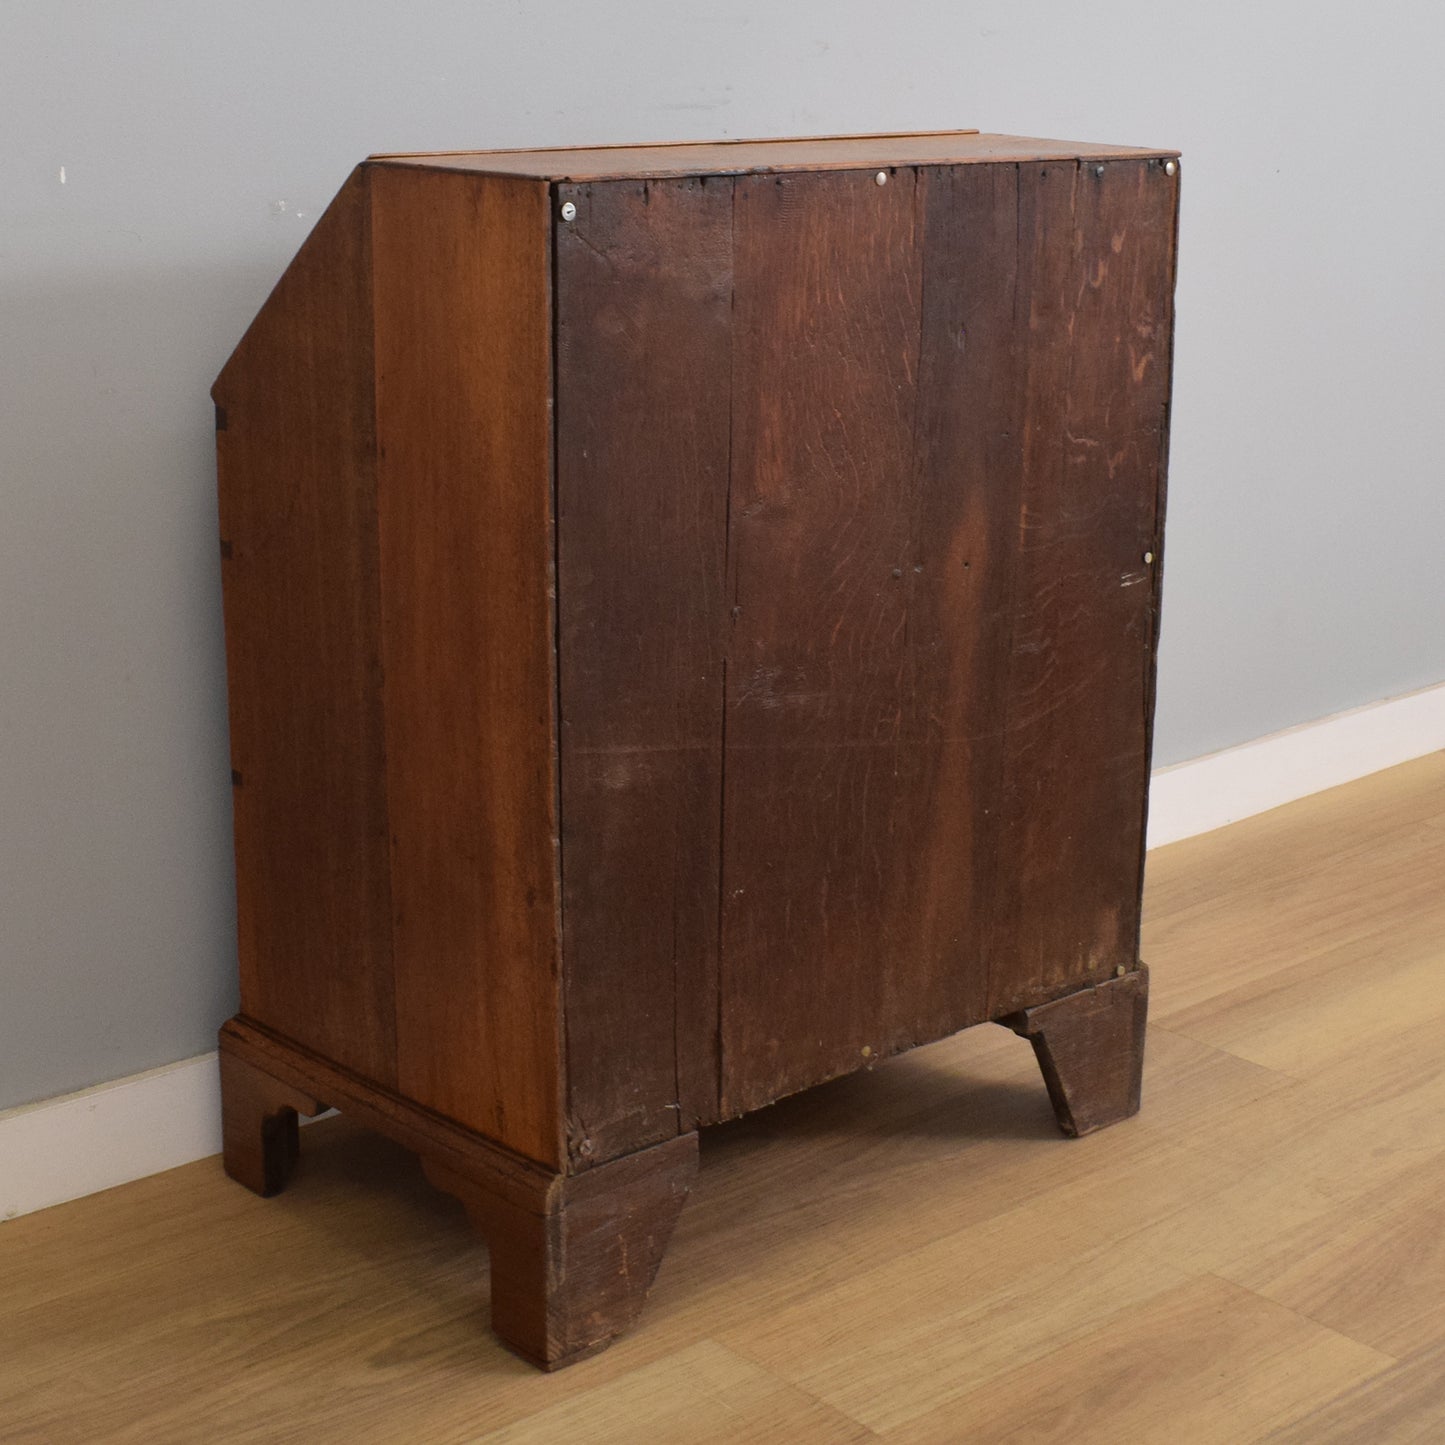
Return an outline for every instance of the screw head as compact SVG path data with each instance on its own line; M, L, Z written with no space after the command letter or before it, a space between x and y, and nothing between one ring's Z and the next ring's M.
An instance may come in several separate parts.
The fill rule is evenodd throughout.
M1167 176L1172 177L1176 175L1178 170L1178 163L1173 159L1167 159L1164 164L1164 171Z
M1152 564L1154 560L1154 555L1152 551L1146 551L1143 555L1143 560L1146 565Z
M1117 966L1115 971L1116 977L1124 977L1127 971L1125 966L1121 964Z
M887 184L888 178L887 172L880 170L875 177L875 183L879 186L883 186Z
M1094 174L1101 179L1105 173L1105 166L1102 164L1097 164L1094 169Z
M565 222L570 222L575 219L577 212L577 207L573 202L567 201L560 207L560 217Z

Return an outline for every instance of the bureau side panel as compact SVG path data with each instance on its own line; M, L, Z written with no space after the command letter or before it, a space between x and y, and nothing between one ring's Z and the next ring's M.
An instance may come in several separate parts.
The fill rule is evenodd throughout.
M732 181L725 178L559 185L556 202L576 206L575 218L556 228L561 809L569 1149L577 1161L596 1161L662 1139L716 1114L719 806L729 427Z
M391 1087L396 1075L391 974L391 928L380 657L369 206L365 171L350 178L308 238L216 383L219 494L233 785L242 1012L364 1077Z
M542 182L378 166L372 170L375 329L386 766L390 813L398 1083L401 1093L536 1160L559 1162L560 1030L556 818L550 318L550 213Z
M1155 159L1020 166L1020 293L1028 299L1019 319L1018 343L1027 353L1021 417L1023 468L1011 613L998 840L994 851L989 992L990 1017L1136 966L1153 684L1166 418L1170 380L1176 182Z

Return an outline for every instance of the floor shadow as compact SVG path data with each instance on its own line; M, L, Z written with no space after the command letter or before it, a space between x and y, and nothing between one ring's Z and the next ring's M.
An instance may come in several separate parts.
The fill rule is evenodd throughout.
M1020 1080L971 1077L914 1053L786 1097L763 1109L704 1129L701 1134L703 1167L791 1137L802 1140L847 1135L860 1140L904 1135L960 1142L978 1142L997 1139L1046 1140L1058 1137L1057 1125L1041 1080L1035 1075Z

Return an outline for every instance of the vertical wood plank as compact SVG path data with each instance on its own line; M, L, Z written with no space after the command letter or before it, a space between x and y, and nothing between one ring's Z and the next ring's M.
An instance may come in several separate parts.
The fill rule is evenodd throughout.
M1136 964L1154 653L1164 421L1169 387L1175 187L1155 161L1020 166L1020 343L1028 357L1023 406L1023 491L1018 524L989 1000L991 1015L1103 978Z
M737 1112L913 1044L1103 978L1137 961L1138 893L1155 634L1164 412L1168 391L1174 191L1156 163L1126 162L923 169L868 191L859 175L751 178L738 182L731 585L736 595L727 689L722 985L724 1113Z
M569 1146L579 1162L595 1161L657 1141L716 1113L718 821L729 418L732 184L724 178L559 186L556 201L576 204L576 219L556 230L560 697Z
M551 503L550 207L545 183L379 166L372 171L376 370L388 790L390 803L399 1088L405 1095L536 1160L559 1163L560 1034Z
M391 1087L396 1077L391 967L391 915L380 667L369 206L366 172L355 172L316 226L216 383L219 494L233 784L241 1002L244 1013L369 1079Z
M897 978L890 971L906 923L885 907L912 816L900 762L908 722L899 695L909 665L906 594L922 271L915 174L904 170L880 187L867 173L748 177L736 181L734 411L730 555L734 616L728 663L723 848L722 1056L725 1113L736 1113L863 1063L898 1012Z
M1018 342L1017 172L1011 165L928 168L918 173L925 230L921 357L910 538L912 565L907 575L909 660L904 701L910 717L907 765L913 815L902 839L891 907L911 928L895 967L925 1007L916 1008L898 1042L933 1038L987 1016L986 978L1006 697L1000 682L1007 661L1022 457L1018 420L1023 354Z

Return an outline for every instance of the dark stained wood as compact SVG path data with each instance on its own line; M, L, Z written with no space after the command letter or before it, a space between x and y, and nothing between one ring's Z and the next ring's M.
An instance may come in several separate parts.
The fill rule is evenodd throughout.
M398 1088L409 1097L544 1163L559 1162L560 1037L552 573L549 203L546 187L533 182L377 168L373 183L377 415L388 797L391 835Z
M1006 695L999 685L1010 637L1010 586L1018 527L1021 451L1017 420L1023 352L1016 344L1018 293L1018 183L1016 167L1000 165L921 170L919 214L925 227L919 387L914 439L908 563L905 567L908 651L900 692L904 743L898 763L908 811L900 820L892 890L884 901L899 948L887 965L895 974L895 996L911 1001L901 1037L922 1042L988 1016L987 967Z
M1155 162L920 170L915 201L906 176L874 189L881 210L870 216L860 176L738 181L735 405L731 555L737 613L729 656L722 961L724 1113L737 1112L876 1058L1133 965L1137 957L1141 806L1147 784L1175 187Z
M1140 1108L1148 997L1148 972L1141 964L1135 971L999 1020L1032 1043L1062 1132L1071 1137L1084 1135L1136 1114Z
M734 421L729 543L733 622L728 659L723 818L722 1112L735 1114L857 1066L889 1043L894 1021L887 961L899 951L880 906L905 855L907 807L896 769L900 746L900 681L907 666L906 591L922 265L913 172L880 186L863 174L743 178L736 183Z
M259 1194L274 1194L286 1184L297 1155L297 1111L317 1113L319 1097L418 1154L431 1182L460 1198L490 1247L492 1325L504 1342L533 1362L552 1370L597 1351L633 1322L645 1299L697 1170L697 1134L689 1133L567 1178L348 1073L244 1020L232 1020L221 1031L227 1173Z
M289 1181L299 1155L299 1114L314 1116L323 1111L323 1106L309 1094L272 1077L230 1049L222 1047L219 1062L222 1084L223 1164L228 1175L264 1198L280 1192Z
M1020 342L1028 356L1022 401L1023 476L1010 610L1012 642L1003 684L1007 694L989 986L991 1016L1132 967L1138 957L1140 874L1144 845L1141 799L1147 794L1163 459L1161 436L1169 385L1175 185L1153 161L1120 161L1105 165L1020 167Z
M699 1142L694 1131L557 1181L538 1209L519 1206L443 1169L428 1168L433 1183L461 1198L476 1228L487 1240L491 1258L491 1313L494 1332L517 1353L548 1371L564 1367L599 1351L634 1322L654 1281L666 1247L696 1175Z
M236 794L243 1013L221 1032L228 1168L261 1192L281 1187L296 1155L295 1113L325 1099L421 1153L433 1178L462 1197L492 1244L496 1327L522 1354L550 1368L601 1347L640 1307L693 1169L697 1128L972 1024L1001 1017L1033 1040L1065 1130L1087 1132L1136 1109L1147 989L1137 941L1159 589L1178 184L1160 154L973 135L380 160L352 178L216 385ZM548 183L575 160L619 179Z
M729 429L732 194L728 179L560 187L554 202L576 204L576 219L556 229L558 414L557 441L562 855L569 1149L583 1166L674 1135L717 1111L717 916L725 543Z
M394 1091L385 1090L245 1018L237 1017L223 1025L219 1037L220 1055L243 1062L255 1074L263 1076L285 1097L320 1100L420 1155L432 1165L470 1179L493 1194L527 1206L545 1197L557 1177L556 1171L449 1120Z
M252 1016L386 1086L396 1079L391 963L391 916L381 682L368 181L364 170L353 175L319 222L215 384L222 566L225 605L242 1007Z
M986 134L969 130L855 136L507 151L458 151L373 157L380 164L521 175L557 180L586 181L781 172L808 172L926 166L1176 156L1174 151Z

